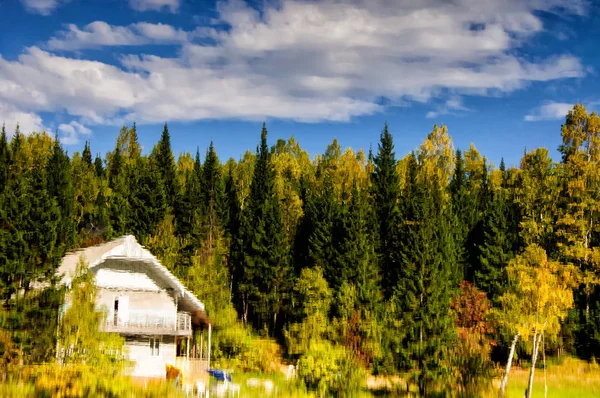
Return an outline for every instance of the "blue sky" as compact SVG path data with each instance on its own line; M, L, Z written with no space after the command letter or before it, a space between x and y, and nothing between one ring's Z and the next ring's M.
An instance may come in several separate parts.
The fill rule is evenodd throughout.
M293 135L310 154L322 153L333 138L354 149L376 147L382 125L388 120L399 156L416 148L435 123L447 125L456 147L466 149L471 142L496 165L503 156L509 165L517 165L525 148L548 147L555 156L564 116L573 103L582 102L590 109L600 109L600 84L598 77L600 30L598 7L589 0L456 0L452 2L437 0L318 0L193 1L187 0L0 0L0 118L11 132L18 121L23 131L57 131L70 153L81 149L85 140L90 140L93 152L111 151L120 126L136 121L142 145L148 152L158 139L165 121L169 123L174 153L204 151L212 138L222 159L239 158L246 149L255 150L263 119L267 122L271 142Z

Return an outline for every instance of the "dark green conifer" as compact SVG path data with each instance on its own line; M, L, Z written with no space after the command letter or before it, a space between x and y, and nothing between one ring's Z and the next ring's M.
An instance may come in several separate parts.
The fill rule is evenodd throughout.
M165 123L161 138L157 146L156 156L156 160L162 179L168 204L172 209L175 208L176 203L179 192L178 181L176 173L176 166L171 148L170 135L168 129L167 123Z
M388 129L388 124L386 123L380 137L377 156L372 159L375 168L371 178L372 184L372 193L377 223L378 242L377 251L382 278L383 287L386 298L390 297L398 279L398 263L396 256L398 249L398 238L399 214L398 203L400 192L400 183L396 168L397 164L394 151L393 138Z
M57 134L54 141L52 153L47 165L47 191L50 197L54 199L59 208L61 221L59 226L57 242L63 252L71 248L75 241L76 229L76 223L74 219L74 207L75 195L72 178L72 173L70 159L61 146Z
M90 145L89 141L86 141L85 144L84 149L82 153L82 159L84 163L90 167L92 166L92 157L91 152Z

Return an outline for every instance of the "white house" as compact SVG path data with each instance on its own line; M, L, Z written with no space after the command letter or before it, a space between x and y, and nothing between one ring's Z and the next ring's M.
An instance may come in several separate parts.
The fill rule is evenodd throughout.
M165 378L166 366L170 364L182 370L184 379L203 378L204 371L210 366L210 351L211 325L205 313L203 304L170 272L149 251L139 244L133 236L129 235L98 245L67 254L63 259L57 272L68 287L74 276L79 259L82 255L89 268L93 271L98 289L97 306L106 310L108 316L102 327L105 332L117 332L125 338L129 359L136 363L131 372L131 376L142 378Z

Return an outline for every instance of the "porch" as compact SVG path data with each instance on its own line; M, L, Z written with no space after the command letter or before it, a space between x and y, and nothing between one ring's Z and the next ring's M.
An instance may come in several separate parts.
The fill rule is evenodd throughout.
M190 336L175 336L175 359L174 366L179 369L182 373L184 384L194 384L198 381L203 381L207 386L209 381L209 375L207 371L210 369L211 353L211 346L212 324L206 323L199 327L195 327Z
M139 311L129 311L126 318L120 317L116 313L112 316L109 315L102 327L102 331L109 332L118 333L122 335L165 335L184 336L189 338L192 334L192 318L190 313L184 312L178 312L175 317L162 314L156 314Z

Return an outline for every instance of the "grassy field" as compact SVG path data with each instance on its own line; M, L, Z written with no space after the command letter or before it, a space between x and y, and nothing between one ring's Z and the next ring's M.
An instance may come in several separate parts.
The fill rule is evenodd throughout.
M571 358L565 358L562 364L549 364L546 373L548 390L546 396L549 398L561 398L565 397L572 398L595 398L600 397L600 367L596 364L590 364L586 362ZM507 398L522 398L528 383L529 369L512 368L507 389ZM544 398L544 374L543 369L536 369L534 378L533 397L540 398Z

